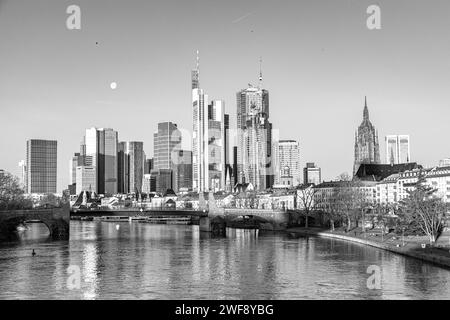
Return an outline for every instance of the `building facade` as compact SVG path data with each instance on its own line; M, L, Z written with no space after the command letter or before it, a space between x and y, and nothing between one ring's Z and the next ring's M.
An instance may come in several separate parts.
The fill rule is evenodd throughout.
M275 184L289 187L293 187L298 186L301 182L300 159L300 150L299 143L294 140L282 140L275 142L275 150L273 159L274 165L276 169L275 176Z
M322 168L316 167L314 163L306 163L306 167L303 169L304 183L305 184L312 184L317 185L321 183L322 182L321 175L321 169Z
M27 194L36 193L57 193L57 141L32 139L27 141L26 163L27 173Z
M223 190L225 183L225 175L227 144L225 127L226 127L225 119L230 119L225 116L225 105L223 100L214 100L209 103L207 94L200 87L198 57L197 55L197 68L191 72L192 101L193 119L192 152L192 188L194 192L216 191Z
M359 165L364 163L369 164L380 164L380 154L378 137L378 133L369 118L369 113L367 105L367 99L365 99L365 104L363 114L363 121L358 128L355 134L355 145L354 149L355 154L354 161L353 174L355 175L359 167Z
M192 190L192 151L184 150L179 150L177 153L177 160L173 172L174 178L173 188L172 188L175 192L179 192L181 190L185 191Z
M386 164L391 164L410 163L410 139L409 135L389 135L385 137L386 147Z
M176 124L171 122L163 122L158 124L158 130L154 134L154 169L173 169L175 163L174 158L177 154L177 151L180 150L181 144L181 133L178 129Z
M269 121L269 92L261 87L262 76L260 74L260 82L258 88L251 85L246 89L241 90L237 94L237 153L238 161L237 165L238 183L252 183L256 190L264 190L271 187L274 182L274 169L272 166L272 125Z
M94 189L91 191L101 194L116 194L118 191L118 166L117 162L118 148L118 133L112 129L108 128L97 128L93 127L86 130L84 145L86 156L92 159L92 163L85 163L85 165L94 167L96 172L96 181Z
M27 185L27 171L26 162L25 160L21 160L18 164L19 170L19 182L22 189L27 190L26 183Z
M129 173L129 193L133 193L137 194L142 192L142 185L143 181L144 169L145 156L143 146L143 142L131 141L133 142L127 142L127 150Z
M128 151L127 142L119 142L118 145L118 156L117 154L118 160L118 194L127 194L130 192L129 183L129 158Z
M82 165L84 166L78 166L76 169L76 178L75 182L76 184L75 190L76 188L76 194L79 194L84 191L94 192L94 189L97 181L96 172L97 172L95 167L93 166L88 166Z

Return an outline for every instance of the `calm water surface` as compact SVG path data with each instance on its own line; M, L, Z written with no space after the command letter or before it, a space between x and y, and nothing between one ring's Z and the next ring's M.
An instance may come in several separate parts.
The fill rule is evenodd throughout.
M156 225L141 223L120 223L120 229L116 228L117 223L71 221L71 241L52 242L46 239L47 228L43 225L37 224L23 234L20 242L0 244L0 299L450 299L450 271L413 259L404 257L373 248L338 240L317 238L293 238L287 235L241 230L227 229L227 238L214 238L199 232L198 226ZM369 290L366 284L369 276L366 272L369 265L380 266L382 273L382 290ZM68 266L78 266L81 271L81 288L72 290L67 289ZM31 257L32 248L36 250L37 256Z

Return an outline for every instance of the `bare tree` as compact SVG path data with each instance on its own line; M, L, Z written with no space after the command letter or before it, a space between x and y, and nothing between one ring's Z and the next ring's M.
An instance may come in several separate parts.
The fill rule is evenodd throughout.
M430 244L434 244L442 231L444 227L446 213L447 215L448 205L439 198L434 196L436 190L426 185L425 176L420 173L414 190L408 192L409 196L402 201L402 206L401 210L405 221L407 224L413 220L417 222L422 231L429 237Z
M309 228L309 216L311 213L315 208L315 194L317 193L317 189L313 188L313 184L304 184L297 189L297 193L296 195L298 204L303 211L305 216L305 228Z
M9 173L6 173L0 176L0 210L8 210L27 209L31 209L33 205L31 200L26 197L23 188L22 189L18 182L18 179Z

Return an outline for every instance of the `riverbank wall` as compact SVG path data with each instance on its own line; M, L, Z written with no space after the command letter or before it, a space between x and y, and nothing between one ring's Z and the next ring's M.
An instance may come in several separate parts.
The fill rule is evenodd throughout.
M425 249L408 244L399 247L390 244L372 240L359 238L347 235L332 232L328 230L320 229L290 228L285 231L289 233L299 235L324 237L348 241L365 245L388 251L420 260L438 265L450 269L450 252L442 249L434 249L427 246ZM443 252L436 251L438 250Z

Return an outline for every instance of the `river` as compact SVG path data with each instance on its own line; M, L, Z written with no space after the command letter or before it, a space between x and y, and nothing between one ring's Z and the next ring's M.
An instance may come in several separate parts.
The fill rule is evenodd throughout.
M48 231L43 224L33 224L30 230L23 233L19 241L0 244L0 299L231 299L450 299L450 270L374 248L339 240L320 238L293 238L287 234L245 230L227 229L227 237L215 238L199 232L198 226L158 225L143 223L124 223L71 221L70 241L49 241L46 237ZM381 273L381 289L368 289L367 282L369 276L367 270L370 265L378 266ZM73 280L79 271L80 286L73 286ZM30 255L34 248L36 256Z

